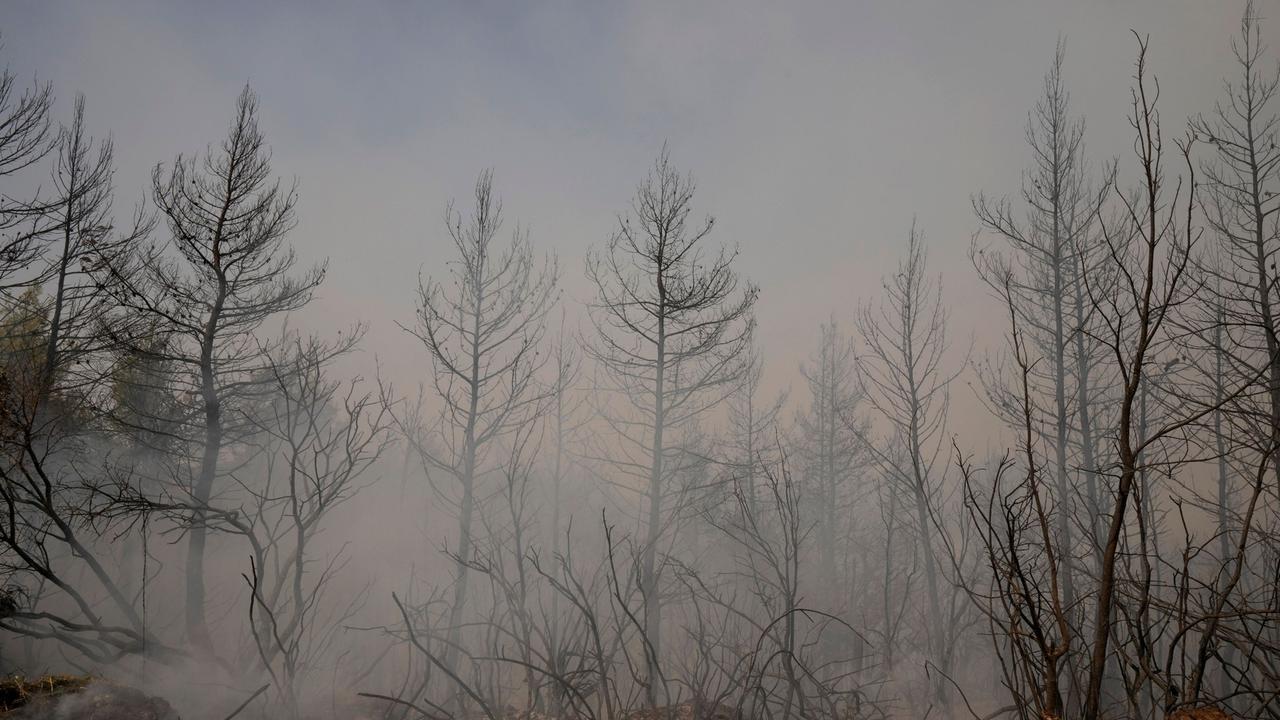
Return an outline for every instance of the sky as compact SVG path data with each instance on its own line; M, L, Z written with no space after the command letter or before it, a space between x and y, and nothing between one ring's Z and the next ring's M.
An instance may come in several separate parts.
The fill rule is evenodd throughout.
M1229 42L1238 29L1242 0L1178 0L778 2L759 0L692 2L189 2L0 0L1 61L21 77L52 81L64 119L77 92L86 94L88 127L116 140L118 217L145 197L152 167L222 139L238 92L248 82L260 97L261 121L279 175L299 179L299 223L291 239L303 261L330 261L328 279L302 321L318 329L365 320L371 325L362 361L370 374L375 359L397 383L413 385L430 371L427 356L396 323L412 323L417 276L442 274L451 249L441 218L451 197L465 204L478 172L493 167L510 228L525 226L538 249L558 255L570 310L589 296L582 269L586 249L607 239L664 142L674 162L698 180L695 213L716 216L715 241L739 247L738 269L762 289L757 312L769 383L791 385L829 316L848 328L858 302L876 297L904 246L913 218L929 240L931 267L942 274L957 358L973 343L982 354L1002 329L966 257L977 227L971 195L1016 193L1029 156L1023 130L1060 36L1067 41L1066 75L1075 112L1086 117L1088 154L1095 168L1119 155L1123 174L1133 138L1126 119L1137 42L1130 29L1151 37L1150 66L1160 81L1166 135L1180 135L1190 114L1209 111L1232 67ZM1266 41L1280 50L1280 0L1259 1ZM956 397L961 413L976 412L974 398Z

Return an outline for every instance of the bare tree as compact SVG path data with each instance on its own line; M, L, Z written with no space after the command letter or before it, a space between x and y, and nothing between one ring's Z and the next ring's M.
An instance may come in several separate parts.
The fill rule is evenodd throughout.
M1010 318L1009 347L1020 380L1015 392L1022 419L1018 444L1021 466L1010 452L987 469L988 483L983 489L978 470L968 459L958 456L965 510L978 535L988 573L977 578L960 571L961 560L950 543L946 544L959 583L987 618L1003 684L1014 700L1013 708L1021 718L1063 718L1074 705L1068 691L1078 685L1071 651L1076 634L1062 576L1070 570L1058 560L1064 549L1065 536L1056 534L1055 516L1069 513L1065 503L1053 504L1044 488L1041 460L1043 438L1038 429L1036 399L1033 389L1033 357L1026 331L1020 326L1019 295L1013 270L1006 266L1001 282L991 275L986 276L1001 293ZM1020 472L1021 476L1009 483L1008 476Z
M1175 377L1192 372L1191 363L1171 363L1185 349L1185 324L1178 320L1184 305L1200 291L1190 273L1194 248L1200 233L1193 227L1189 186L1194 188L1194 180L1170 179L1165 166L1166 154L1156 103L1160 92L1147 75L1145 40L1140 37L1130 120L1141 185L1132 196L1116 192L1122 208L1118 222L1101 224L1109 259L1120 281L1103 288L1090 285L1090 300L1105 324L1097 339L1109 349L1121 380L1118 417L1109 439L1115 444L1117 462L1108 474L1114 485L1106 520L1094 608L1090 622L1088 673L1081 715L1086 720L1098 719L1104 711L1102 688L1116 613L1118 571L1129 556L1120 553L1130 521L1130 507L1140 472L1161 460L1159 451L1172 452L1169 446L1185 446L1190 429L1212 412L1214 404L1185 393L1172 402L1155 424L1139 427L1140 394L1152 381L1152 366L1162 362L1164 374ZM1149 563L1150 548L1144 544L1136 556L1144 564ZM1175 386L1196 387L1193 378L1180 378ZM1178 141L1178 149L1188 157L1189 142Z
M707 250L706 241L714 225L712 218L696 224L690 218L695 187L692 178L677 173L664 146L652 170L635 195L631 214L619 218L619 227L604 247L588 255L587 274L597 294L589 309L597 340L586 352L601 365L611 390L620 393L631 414L613 413L606 416L622 443L609 456L615 467L644 484L645 501L640 590L644 603L644 633L652 649L648 659L646 699L651 708L663 701L658 681L662 634L660 540L676 514L665 502L671 477L672 433L730 395L746 364L751 323L750 312L758 293L754 285L743 288L731 264L737 253Z
M1225 95L1210 118L1198 117L1190 123L1193 134L1212 149L1212 162L1201 163L1200 205L1209 228L1218 240L1217 262L1204 268L1213 278L1214 302L1222 316L1224 371L1234 378L1260 376L1265 388L1260 404L1248 401L1239 411L1247 414L1263 438L1257 440L1271 446L1273 454L1280 439L1280 349L1275 312L1277 289L1276 255L1280 250L1280 154L1276 144L1280 121L1271 103L1280 87L1280 68L1265 69L1268 60L1255 5L1247 3L1238 36L1231 43L1239 74L1235 82L1226 82ZM1280 490L1280 463L1274 457L1269 461Z
M538 261L526 233L518 228L506 248L497 243L503 222L502 204L493 192L492 172L486 171L476 180L473 211L465 220L451 203L446 211L447 230L457 256L450 266L450 284L432 278L420 281L416 326L408 330L421 341L432 362L431 390L439 406L431 422L414 422L404 417L399 422L431 479L442 475L449 484L433 480L433 487L457 514L458 530L452 554L456 560L443 666L455 675L464 613L468 603L469 573L475 550L474 525L478 511L478 482L499 461L490 455L497 442L532 419L549 393L537 380L547 356L538 348L545 332L545 319L557 296L558 269L553 260Z
M992 201L980 194L972 203L982 224L1009 242L1011 258L976 246L972 256L980 275L1000 293L1012 292L1029 349L1046 358L1047 364L1034 363L1028 377L1032 392L1052 399L1033 406L1049 414L1055 499L1063 508L1072 509L1078 492L1069 479L1077 471L1085 482L1083 521L1093 538L1098 497L1091 377L1097 359L1087 332L1089 309L1081 306L1084 273L1096 272L1101 254L1092 236L1093 221L1110 181L1102 183L1102 193L1090 189L1084 155L1084 121L1070 115L1069 98L1062 75L1066 48L1060 40L1044 83L1043 94L1031 114L1025 135L1033 156L1033 167L1024 177L1021 197L1028 217L1018 220L1010 200ZM1060 577L1066 606L1073 606L1075 595L1073 511L1054 513ZM1015 391L1013 401L998 396L995 403L1013 408L1011 424L1021 424ZM999 382L987 390L1000 396Z
M554 437L550 471L551 475L551 520L549 530L552 558L560 553L564 522L563 515L567 499L565 482L574 461L573 451L578 442L577 434L588 422L582 411L587 404L587 398L577 385L581 369L581 352L576 342L566 335L563 308L559 331L552 353L555 364L555 375L552 381L550 403L553 414L551 431Z
M208 507L215 494L223 448L236 444L247 430L238 411L241 405L267 393L272 384L263 370L270 366L271 341L259 338L256 331L266 322L305 305L325 275L324 264L293 274L297 257L284 240L295 223L296 191L272 179L269 150L258 125L256 95L246 86L237 99L235 113L226 138L200 158L180 155L167 171L157 165L152 176L152 197L168 230L169 238L129 259L113 261L112 273L121 283L116 299L131 310L131 323L115 332L134 354L173 369L175 395L183 405L181 435L199 450L191 468L180 466L173 481L189 495L192 507ZM185 623L189 641L202 653L214 651L205 614L206 579L204 565L208 531L203 517L197 513L187 535Z
M0 177L8 185L22 171L41 161L55 146L55 138L50 113L53 100L50 84L37 84L27 88L20 88L16 77L7 66L0 73ZM41 219L46 203L38 199L14 198L7 187L0 197L0 285L8 290L14 283L23 287L31 281L26 272L41 252L35 242L36 237L47 228Z
M753 333L748 349L748 366L741 377L738 390L729 396L727 404L729 433L726 443L733 455L722 462L735 477L740 476L749 507L754 507L756 479L761 476L762 468L774 461L772 450L777 446L769 442L769 436L786 401L787 394L781 391L771 400L762 396L764 361Z
M94 513L94 490L105 471L110 450L98 421L105 398L99 389L112 372L112 348L102 329L117 310L111 290L120 284L104 267L105 259L126 252L149 228L140 214L132 228L119 233L111 218L113 158L111 142L94 143L84 127L84 100L77 100L72 124L57 135L52 198L41 205L28 261L25 290L4 317L5 363L0 404L4 462L0 463L0 501L7 510L0 536L5 548L5 594L13 601L4 626L18 634L55 640L99 663L152 649L158 654L173 653L149 631L127 577L116 571L110 546L99 544L108 523Z
M833 318L821 325L818 347L800 371L810 394L809 406L796 417L799 457L802 461L805 481L813 489L811 498L816 518L819 577L824 578L823 600L829 610L841 614L850 609L840 600L843 572L836 559L851 558L854 554L844 542L849 538L844 526L854 515L853 504L859 489L853 486L859 464L865 461L862 444L868 429L857 413L864 394L856 367L856 355L852 338L843 333Z
M252 551L249 571L244 576L250 590L248 623L256 656L269 676L289 718L299 718L299 703L307 682L317 682L325 661L335 661L331 652L338 632L364 599L361 590L335 605L326 603L325 592L344 563L343 548L322 555L313 545L335 509L353 497L367 481L364 476L390 443L388 403L364 389L359 378L344 383L330 378L334 347L317 339L296 339L270 360L267 370L274 385L273 397L246 420L258 431L252 440L264 464L262 483L245 484L245 503L239 512L225 514L228 531L243 533Z
M949 674L954 646L954 627L944 614L943 585L933 518L941 509L945 457L941 445L945 439L949 383L957 375L945 366L948 343L946 335L947 313L942 298L940 280L927 275L927 255L923 239L913 224L908 239L906 254L894 276L884 282L886 295L879 304L865 303L859 310L856 323L865 351L857 365L869 405L883 421L892 438L905 448L900 458L885 450L875 450L876 460L889 481L901 484L911 505L913 529L923 561L926 586L924 637L928 655L944 677ZM944 679L936 676L933 682L934 701L946 702Z
M1277 278L1275 253L1280 249L1280 150L1275 149L1280 120L1271 103L1280 84L1280 68L1266 69L1261 20L1253 3L1246 3L1238 35L1230 44L1239 72L1235 82L1225 82L1225 99L1218 101L1210 118L1196 117L1189 123L1195 136L1211 149L1211 159L1199 165L1198 203L1215 242L1215 250L1201 268L1208 278L1213 318L1210 341L1215 405L1211 421L1217 459L1217 493L1210 504L1216 516L1221 558L1226 563L1233 552L1230 539L1236 517L1233 492L1236 473L1246 478L1257 463L1248 459L1260 452L1275 478L1280 481L1280 462L1266 455L1268 446L1274 455L1280 414L1280 348L1276 333L1275 307ZM1262 392L1246 392L1226 405L1226 395L1235 382L1257 376ZM1220 679L1226 684L1234 661L1224 660Z
M550 537L550 557L559 558L565 552L564 541L567 531L564 519L572 492L565 486L574 465L573 448L577 445L579 431L589 422L582 411L589 400L577 385L581 368L581 354L577 344L566 336L564 311L562 307L560 330L553 351L553 359L556 368L550 401L552 415L550 429L554 442L550 464L551 484L551 515L548 529ZM552 589L549 612L543 623L549 668L554 677L563 677L569 670L568 663L573 633L563 615L563 594ZM549 681L549 710L553 716L561 714L566 702L571 702L566 689L559 681ZM532 561L537 552L530 552Z
M65 388L88 389L101 380L101 363L89 362L114 348L110 333L105 332L103 318L116 309L121 282L109 272L110 259L130 253L152 231L153 221L139 209L135 214L131 228L115 228L111 215L113 196L114 146L109 138L96 143L84 127L85 102L82 95L76 99L72 124L61 131L58 142L57 165L51 181L58 200L46 215L50 220L51 247L46 254L48 265L45 275L50 294L41 383L49 385L56 380Z

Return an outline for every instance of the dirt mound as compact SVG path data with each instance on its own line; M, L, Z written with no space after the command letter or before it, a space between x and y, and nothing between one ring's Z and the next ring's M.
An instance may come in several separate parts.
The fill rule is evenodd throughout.
M136 689L113 684L96 678L61 675L34 679L15 677L0 682L0 718L7 720L32 720L56 717L60 720L181 720L175 710L163 699L149 696Z

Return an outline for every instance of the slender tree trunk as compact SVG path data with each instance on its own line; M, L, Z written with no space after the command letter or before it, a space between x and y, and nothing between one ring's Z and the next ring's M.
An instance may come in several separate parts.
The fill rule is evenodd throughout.
M1098 471L1092 415L1091 384L1091 368L1086 348L1085 315L1085 295L1081 254L1077 252L1072 260L1073 273L1072 282L1075 299L1075 316L1076 328L1074 332L1075 358L1077 373L1077 414L1079 418L1082 468L1085 474L1088 509L1088 525L1091 530L1091 543L1097 567L1101 565L1101 548L1102 542L1100 517L1101 503L1098 487Z
M469 590L469 563L474 547L472 532L475 509L475 489L477 454L477 430L482 351L480 346L481 316L484 300L482 289L483 261L474 271L476 292L470 352L471 360L469 383L468 413L464 434L463 462L460 480L462 491L459 508L459 519L456 572L452 604L449 615L448 645L445 650L444 665L456 673L464 614Z
M666 329L665 317L660 316L658 320L656 367L654 391L654 419L647 517L647 535L642 561L642 590L644 598L644 615L645 633L650 646L647 655L646 699L650 708L655 708L666 699L659 696L661 636L661 603L657 563L657 552L661 529L663 477L665 414ZM664 281L659 273L659 296L665 298Z
M893 554L898 499L897 492L893 487L888 487L889 506L886 518L886 529L883 574L883 613L886 639L883 653L885 677L891 677L894 669L896 645L896 635L894 628L896 624L894 599L892 585L894 575Z
M1063 265L1064 263L1060 213L1061 173L1054 172L1053 227L1053 290L1055 402L1055 476L1059 507L1056 517L1060 567L1059 572L1062 582L1064 606L1073 607L1075 594L1071 561L1074 556L1070 512L1073 496L1069 482L1067 450L1068 432L1068 407L1066 395L1066 349ZM1054 142L1054 164L1059 166L1058 142Z
M746 432L746 486L745 490L748 508L753 517L757 517L755 478L756 453L755 444L754 387L749 387L746 408L747 425Z
M931 654L939 672L950 675L947 659L945 634L942 617L937 562L929 529L930 525L929 498L920 438L920 422L919 393L911 360L915 357L909 344L913 341L910 332L904 332L908 348L908 365L907 369L908 387L911 400L909 432L908 440L912 466L914 491L920 547L924 558L928 606L928 635ZM943 683L943 678L935 678L934 687L935 699L945 707L948 703Z
M205 601L206 593L204 564L207 540L206 516L201 509L210 502L223 440L222 403L217 389L213 366L213 351L226 290L226 283L220 274L218 294L205 327L199 363L202 399L204 403L204 443L199 471L193 489L193 500L197 508L188 541L186 580L186 627L189 640L197 650L213 653L213 646L205 614ZM215 249L215 257L221 253Z
M1267 268L1268 259L1272 257L1267 248L1266 217L1263 207L1263 193L1252 118L1246 118L1246 141L1249 155L1251 219L1251 229L1254 239L1257 276L1257 290L1261 324L1268 354L1267 363L1268 396L1270 403L1270 432L1271 462L1277 485L1277 492L1280 492L1280 339L1277 334L1271 301L1271 290L1273 283ZM1252 82L1248 82L1246 89L1249 93L1252 108Z
M1225 396L1225 389L1223 384L1224 362L1222 342L1222 328L1226 322L1220 309L1214 331L1214 357L1215 361L1214 384L1214 400L1216 408L1213 413L1213 425L1217 458L1217 492L1216 515L1220 557L1225 564L1231 556L1230 525L1228 513L1231 503L1230 477L1227 458L1226 437L1223 430L1223 415L1222 406ZM1226 698L1229 694L1229 677L1225 669L1220 674L1219 695ZM1232 646L1227 645L1220 650L1224 667L1232 663Z
M214 650L205 613L206 588L204 563L207 540L206 518L203 509L211 498L223 441L222 402L216 383L213 356L229 288L223 265L223 235L232 206L236 201L235 177L238 171L238 153L234 147L230 152L222 203L211 240L211 265L216 275L215 296L202 334L199 360L200 386L204 410L204 443L199 471L193 490L193 499L197 509L188 542L185 619L188 639L197 650L211 654ZM234 142L238 144L241 138L237 133Z

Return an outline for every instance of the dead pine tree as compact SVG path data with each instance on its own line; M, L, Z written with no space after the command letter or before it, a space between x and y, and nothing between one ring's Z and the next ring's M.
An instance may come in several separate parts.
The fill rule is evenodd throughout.
M619 438L604 453L615 469L635 479L643 495L640 582L647 661L645 696L650 708L666 702L661 688L662 602L660 545L679 512L670 506L668 482L674 472L667 462L678 455L672 435L732 393L747 366L752 310L758 291L752 284L743 285L733 267L736 252L709 247L708 239L715 221L691 219L694 179L677 171L664 147L609 241L589 254L585 268L596 295L588 307L596 339L585 351L600 366L605 384L618 401L603 407L605 418Z
M859 488L853 487L858 466L862 461L864 428L858 414L864 394L856 368L856 353L852 338L841 330L834 317L821 325L818 346L799 370L810 397L808 406L795 417L799 446L796 455L802 463L803 477L814 490L813 497L805 501L813 504L819 572L824 580L821 587L822 599L828 610L842 615L853 610L846 590L853 571L841 572L857 555L848 544L854 500Z
M956 628L944 614L944 582L935 533L942 531L935 522L942 499L942 479L946 462L941 444L944 440L949 400L948 386L958 373L946 366L947 338L947 311L942 299L940 279L929 275L923 237L912 224L905 257L899 262L896 274L884 281L885 297L878 303L865 303L859 310L856 322L864 350L856 365L868 404L895 440L903 445L902 453L890 453L868 443L874 458L890 482L899 484L909 505L915 537L923 561L925 585L924 634L928 657L944 678L950 671ZM945 680L932 674L932 699L944 706L947 702Z
M475 551L480 480L505 458L491 457L490 449L528 419L551 393L538 377L549 356L540 351L548 313L557 299L558 269L554 259L538 259L525 231L517 227L507 245L498 240L503 223L502 202L494 193L492 171L484 171L475 182L472 213L465 217L450 204L446 210L447 232L455 253L446 279L424 278L419 283L416 326L405 328L421 342L431 362L430 394L437 405L434 416L398 417L397 422L420 459L437 494L453 509L458 521L456 538L449 552L455 559L451 604L448 611L446 648L440 661L450 677L457 675L459 651L470 586L469 572Z
M1032 393L1048 398L1035 404L1047 417L1041 423L1053 454L1052 473L1055 502L1066 508L1075 507L1077 496L1085 500L1080 522L1089 529L1090 545L1098 533L1096 518L1098 499L1092 380L1098 359L1094 341L1086 334L1088 309L1081 306L1084 273L1096 272L1102 255L1099 244L1093 241L1094 219L1110 181L1102 182L1102 192L1091 189L1084 157L1084 120L1071 115L1068 94L1062 75L1066 49L1060 41L1044 81L1043 94L1030 114L1026 134L1032 157L1032 168L1025 174L1018 204L1026 216L1019 218L1012 200L993 201L980 194L972 203L983 226L1007 242L1007 252L975 246L971 256L980 275L998 293L1012 293L1029 352L1044 358L1027 377ZM1072 559L1075 552L1073 512L1054 514L1056 543L1064 551L1058 555L1065 605L1072 606L1077 595ZM985 382L994 407L1019 408L1017 393L1001 380ZM1021 425L1020 411L1014 410L1003 419L1013 427ZM1078 472L1085 484L1083 492L1073 486L1071 475Z
M1280 249L1280 148L1276 148L1280 125L1274 101L1280 85L1280 72L1269 58L1253 2L1246 5L1239 36L1231 42L1238 76L1225 84L1225 94L1209 117L1197 117L1189 124L1196 140L1211 151L1200 167L1199 203L1216 243L1218 261L1204 269L1212 276L1213 303L1222 317L1221 343L1225 358L1224 371L1232 378L1258 377L1263 390L1258 401L1240 409L1250 416L1262 438L1254 442L1270 446L1272 454L1280 444L1280 339L1277 328L1277 282L1276 257ZM1269 461L1280 492L1280 462L1273 456Z
M247 85L236 99L235 112L226 137L201 157L180 155L167 169L158 165L152 174L152 197L169 238L113 265L112 275L120 281L116 299L130 311L131 320L116 330L119 342L156 365L174 368L173 387L185 426L178 431L193 449L177 451L191 456L193 468L167 480L192 508L207 508L217 493L223 449L236 445L249 430L237 408L269 392L273 384L265 370L277 341L257 337L263 323L305 306L325 275L323 263L294 273L297 257L285 239L295 223L296 190L272 177L269 148L258 125L258 100ZM187 534L185 625L189 641L196 651L210 654L214 649L206 618L205 556L209 530L204 513L198 510L191 518Z

